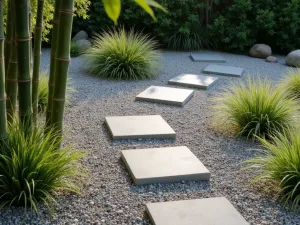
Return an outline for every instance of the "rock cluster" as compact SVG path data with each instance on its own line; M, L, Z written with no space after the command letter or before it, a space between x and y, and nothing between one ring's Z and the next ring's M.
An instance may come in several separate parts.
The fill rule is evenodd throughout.
M249 52L249 55L256 58L261 58L265 59L270 56L272 55L272 51L271 47L265 44L256 44L252 46Z
M86 50L91 46L91 42L88 39L88 34L84 31L83 30L79 31L72 39L72 42L74 42L78 44L80 49L80 52L84 52Z
M256 44L252 46L249 52L249 55L252 57L258 58L262 58L266 60L268 62L273 63L277 63L277 61L278 61L276 57L272 56L272 51L271 47L265 44Z
M262 58L271 63L277 63L278 61L276 57L272 56L272 51L271 47L265 44L256 44L251 47L249 52L249 56L257 58ZM294 67L300 67L300 49L292 51L288 54L285 60L286 61L286 65Z

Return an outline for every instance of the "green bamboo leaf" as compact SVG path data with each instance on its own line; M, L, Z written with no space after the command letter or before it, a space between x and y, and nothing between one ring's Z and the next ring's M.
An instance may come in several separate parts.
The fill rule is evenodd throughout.
M105 10L109 18L113 20L115 24L117 23L117 19L118 19L121 12L121 0L102 0L104 5Z
M159 9L166 13L168 12L164 7L155 1L153 0L146 0L147 4L154 7Z
M150 6L147 0L134 0L137 4L141 6L156 22L156 18L153 11ZM153 3L155 1L152 1L152 5Z

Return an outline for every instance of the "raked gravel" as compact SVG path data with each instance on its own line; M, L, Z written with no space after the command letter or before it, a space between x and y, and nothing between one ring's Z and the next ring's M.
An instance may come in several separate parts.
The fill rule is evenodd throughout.
M256 144L246 140L223 135L215 132L210 128L209 123L211 100L214 95L234 82L246 78L247 74L256 77L268 77L275 81L281 79L288 68L284 64L284 57L278 55L279 63L273 64L243 55L220 53L227 61L224 65L244 67L245 72L242 78L216 76L220 78L208 91L197 90L191 101L184 108L180 107L134 101L136 95L151 85L167 86L168 80L182 73L199 73L209 63L192 62L188 52L163 52L161 62L162 66L155 80L139 81L112 81L102 80L88 75L84 70L84 61L82 56L72 59L70 70L72 85L77 91L73 96L71 104L66 111L65 122L67 141L88 152L88 156L83 162L91 170L81 195L69 195L61 196L57 199L59 204L55 211L54 218L50 220L46 209L42 207L37 215L17 208L6 210L0 212L0 225L20 224L81 224L108 224L128 225L133 224L150 224L145 212L145 203L224 196L230 201L251 225L300 225L300 213L294 212L284 209L273 195L259 191L257 187L253 187L248 184L255 174L251 171L242 170L244 161L256 155L256 151L248 149L258 148ZM124 166L120 160L120 151L124 149L130 149L172 146L185 145L197 156L210 171L212 175L210 182L184 182L169 184L160 184L140 186L134 186ZM166 120L177 133L177 141L160 140L112 141L104 124L104 116L144 115L159 114ZM43 70L49 68L49 49L44 49L42 59Z

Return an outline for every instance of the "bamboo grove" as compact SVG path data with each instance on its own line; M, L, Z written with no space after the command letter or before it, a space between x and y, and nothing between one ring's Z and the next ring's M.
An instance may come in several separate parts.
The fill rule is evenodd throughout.
M37 9L31 10L31 0L0 0L0 108L0 143L4 143L7 138L7 127L10 122L17 118L21 126L29 129L24 129L25 134L30 132L30 127L36 124L38 117L38 93L41 53L41 48L43 33L43 14L45 2L49 3L50 0L37 0ZM51 45L50 68L48 92L48 101L45 119L46 132L52 129L60 138L63 133L63 122L65 103L66 87L69 63L70 63L70 47L75 0L51 0L54 8L52 25L53 24ZM107 15L116 23L121 11L121 0L102 0ZM151 6L158 8L165 11L158 3L152 0L133 0L155 19ZM32 38L31 25L32 11L36 12L34 29L34 35Z
M38 91L40 68L40 64L43 24L43 20L44 0L38 0L34 39L34 45L33 47L31 28L31 8L30 0L7 0L7 2L0 0L0 48L1 54L0 77L0 140L4 142L7 137L7 123L15 118L19 119L21 125L26 123L26 127L30 127L36 123L38 116ZM46 126L56 129L58 135L62 135L62 129L65 99L66 84L69 64L70 60L70 44L72 27L74 4L74 0L55 0L55 15L53 21L52 43L51 46L50 78L49 87L50 93L48 98L49 106L47 110ZM4 28L4 15L6 15L6 28ZM7 12L3 12L5 3Z

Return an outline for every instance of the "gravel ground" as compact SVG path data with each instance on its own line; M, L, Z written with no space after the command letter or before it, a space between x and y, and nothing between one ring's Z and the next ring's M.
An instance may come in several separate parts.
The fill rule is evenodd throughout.
M250 224L257 225L265 224L300 225L300 213L289 211L281 207L276 198L272 195L258 191L257 187L250 186L249 182L254 175L253 171L241 170L244 161L256 155L256 151L250 150L257 147L254 143L241 139L237 139L214 132L209 125L209 117L210 99L223 88L228 87L230 83L239 80L239 78L220 77L219 81L208 91L197 90L194 97L184 108L150 103L134 102L135 95L151 85L166 85L168 80L182 73L198 73L208 64L191 62L187 52L163 52L162 65L159 75L155 80L132 82L101 80L87 75L82 68L83 57L73 59L70 69L70 76L77 92L73 94L72 103L67 109L65 122L68 141L89 152L88 156L83 163L90 167L90 175L81 196L71 195L59 197L54 219L50 221L46 209L42 208L37 215L30 212L24 213L21 209L15 208L0 212L0 224L103 224L116 224L120 225L141 224L150 224L145 212L145 203L178 200L224 196L228 198L231 202ZM120 149L145 148L169 146L179 146L184 144L199 158L210 171L212 175L210 182L187 182L138 186L134 186L124 166L120 160ZM138 141L112 141L104 124L104 116L139 115L145 114L160 114L171 126L177 133L177 141L148 140ZM279 63L271 64L259 59L251 58L247 56L221 53L227 60L226 64L245 68L246 72L242 79L245 79L247 72L252 76L269 77L276 81L282 78L287 68L284 64L284 57L278 55ZM49 66L49 50L45 49L42 59L44 70Z

